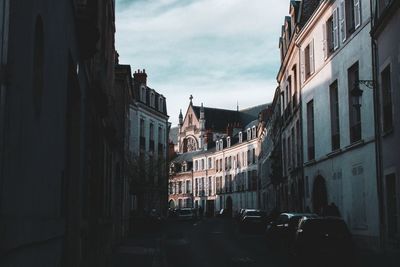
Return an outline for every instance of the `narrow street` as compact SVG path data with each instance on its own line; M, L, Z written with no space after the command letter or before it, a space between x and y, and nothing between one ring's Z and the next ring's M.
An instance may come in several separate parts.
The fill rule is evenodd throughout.
M167 261L167 265L176 267L185 266L193 266L197 267L210 266L225 266L229 267L250 266L287 266L287 260L283 257L279 257L279 253L271 251L266 242L262 234L243 234L238 231L237 226L234 220L214 218L208 218L194 222L169 222L166 232L165 247Z

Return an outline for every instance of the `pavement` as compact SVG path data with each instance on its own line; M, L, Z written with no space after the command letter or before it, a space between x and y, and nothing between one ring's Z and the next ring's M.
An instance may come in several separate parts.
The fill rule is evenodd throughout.
M180 221L172 220L166 221L162 228L158 230L139 231L114 250L112 267L185 267L189 266L194 267L284 267L290 266L286 255L278 250L268 246L262 234L258 233L244 233L240 232L234 220L213 218L206 218L201 220L191 221ZM390 267L399 266L400 260L400 253L377 254L370 251L358 251L356 267Z

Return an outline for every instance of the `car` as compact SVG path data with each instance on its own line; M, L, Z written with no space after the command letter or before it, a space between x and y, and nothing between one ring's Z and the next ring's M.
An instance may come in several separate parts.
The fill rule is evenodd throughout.
M266 232L266 236L269 241L273 243L277 243L280 248L287 247L289 241L288 240L292 234L293 236L297 228L296 222L302 218L305 217L309 218L313 217L317 217L319 215L312 213L302 213L292 212L294 213L284 212L286 213L281 213L277 219L267 224Z
M265 228L266 222L267 213L265 211L253 209L246 209L243 213L239 222L239 230L242 232L248 232L250 231L255 232L259 232L263 230Z
M304 217L300 219L295 238L291 257L295 258L300 264L307 265L309 266L309 259L319 263L319 266L353 266L355 258L354 255L355 249L351 234L344 220L337 217L324 217L308 218Z
M197 219L197 214L195 209L191 208L181 208L183 209L178 210L178 219L181 220L187 221L188 220L193 220Z
M227 218L231 216L231 214L228 210L228 209L223 208L217 213L217 217L222 218Z

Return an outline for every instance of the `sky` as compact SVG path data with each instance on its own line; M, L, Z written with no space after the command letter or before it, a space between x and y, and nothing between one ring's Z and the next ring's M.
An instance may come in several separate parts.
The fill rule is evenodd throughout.
M289 10L289 0L116 0L116 48L119 54L120 64L130 64L133 70L145 69L148 76L147 85L166 97L168 113L172 126L177 126L180 108L185 115L189 102L189 96L193 95L193 104L217 108L236 109L238 103L240 109L271 102L277 85L276 77L280 63L278 43L282 25Z

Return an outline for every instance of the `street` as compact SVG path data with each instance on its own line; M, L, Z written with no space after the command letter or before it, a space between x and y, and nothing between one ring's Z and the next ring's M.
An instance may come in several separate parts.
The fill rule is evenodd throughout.
M250 266L287 266L287 261L285 257L279 257L279 253L271 251L268 247L264 238L261 234L245 234L239 233L235 220L214 218L207 218L202 220L194 222L169 222L166 231L165 246L167 265L176 267L183 266L193 266L197 267L210 266L216 266L220 267L225 266L229 267Z

